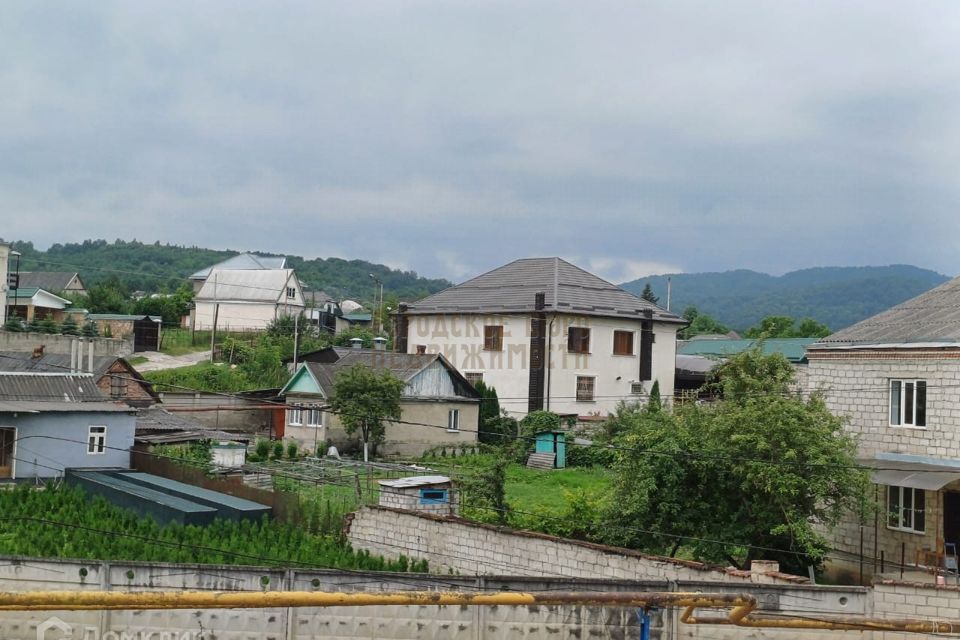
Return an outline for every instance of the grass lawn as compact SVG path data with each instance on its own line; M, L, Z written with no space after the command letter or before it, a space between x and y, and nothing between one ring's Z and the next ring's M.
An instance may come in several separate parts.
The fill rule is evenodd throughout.
M199 331L193 332L188 329L178 329L168 329L163 332L160 348L160 352L170 355L177 356L195 352L208 350L210 347L210 331Z
M563 510L566 500L566 492L581 490L590 495L602 496L608 493L613 480L613 474L608 470L600 467L588 468L571 468L549 471L530 469L518 464L508 466L506 486L507 500L516 511L531 512L535 509L559 512Z
M149 359L143 356L132 356L134 357L125 358L130 365L135 366L149 361Z

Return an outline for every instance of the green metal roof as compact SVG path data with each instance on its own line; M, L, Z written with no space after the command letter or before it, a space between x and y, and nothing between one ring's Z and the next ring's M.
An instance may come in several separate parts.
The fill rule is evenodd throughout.
M18 289L14 292L15 296L11 293L11 297L24 298L32 298L40 289L36 287L23 287Z
M677 353L681 355L694 355L715 358L726 358L750 349L760 341L753 339L710 339L698 340L694 338L684 343L679 343ZM764 354L780 353L793 363L806 363L806 347L819 339L815 338L790 338L788 339L769 339L762 342L762 350Z
M372 320L372 313L350 313L342 316L343 319L350 321L355 321L359 322L370 321Z

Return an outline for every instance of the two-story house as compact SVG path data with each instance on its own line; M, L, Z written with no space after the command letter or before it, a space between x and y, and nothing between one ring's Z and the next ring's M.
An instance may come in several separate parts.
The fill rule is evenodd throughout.
M907 563L935 565L943 561L936 555L946 543L960 544L960 343L960 277L808 346L807 389L823 391L826 403L833 412L848 419L847 429L857 437L860 462L871 468L878 510L865 514L853 514L830 535L836 550L866 556L867 571L872 571L880 557L898 562L903 554Z
M208 330L215 327L220 330L247 331L263 330L279 317L286 315L297 315L303 312L305 305L301 284L293 269L214 269L194 297L195 307L192 320L195 329Z
M676 333L687 321L562 259L553 257L520 259L414 303L398 305L396 350L409 353L441 353L472 382L481 381L497 389L501 406L516 416L540 409L581 416L610 414L620 402L644 399L656 380L665 399L674 389Z

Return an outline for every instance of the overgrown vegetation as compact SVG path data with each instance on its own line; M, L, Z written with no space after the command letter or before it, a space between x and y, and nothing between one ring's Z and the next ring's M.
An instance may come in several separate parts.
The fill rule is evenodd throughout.
M155 521L115 507L98 497L90 499L81 489L65 487L42 490L21 486L12 491L0 491L0 554L40 557L60 557L105 560L131 560L218 564L266 564L280 566L298 564L323 567L385 571L427 571L426 561L411 562L405 556L391 562L363 551L355 552L341 538L310 533L311 526L294 526L266 520L259 522L218 520L208 526L158 525Z

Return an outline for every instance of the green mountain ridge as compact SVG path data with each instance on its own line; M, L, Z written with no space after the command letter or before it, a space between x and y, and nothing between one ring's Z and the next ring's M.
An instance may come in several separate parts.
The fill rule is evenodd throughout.
M112 243L102 240L84 240L80 243L54 244L45 251L37 250L30 241L14 241L11 246L21 253L20 271L77 271L88 288L115 275L130 289L151 293L165 290L172 291L186 282L190 274L242 252L231 250L216 250L167 244L117 240ZM402 299L417 299L451 286L447 280L422 278L414 271L401 271L363 260L347 260L339 258L306 258L286 254L289 266L295 269L300 280L314 290L321 290L338 299L351 298L363 301L372 300L374 285L371 273L383 282L385 295L394 295ZM273 252L252 251L265 256L286 255Z
M924 292L948 280L949 276L911 265L891 265L859 267L817 267L798 270L776 276L749 270L679 274L665 274L642 278L619 285L638 296L648 282L663 306L666 302L667 278L672 278L671 309L679 314L690 305L739 331L755 325L767 315L784 315L799 318L809 317L825 324L835 331L851 325Z

